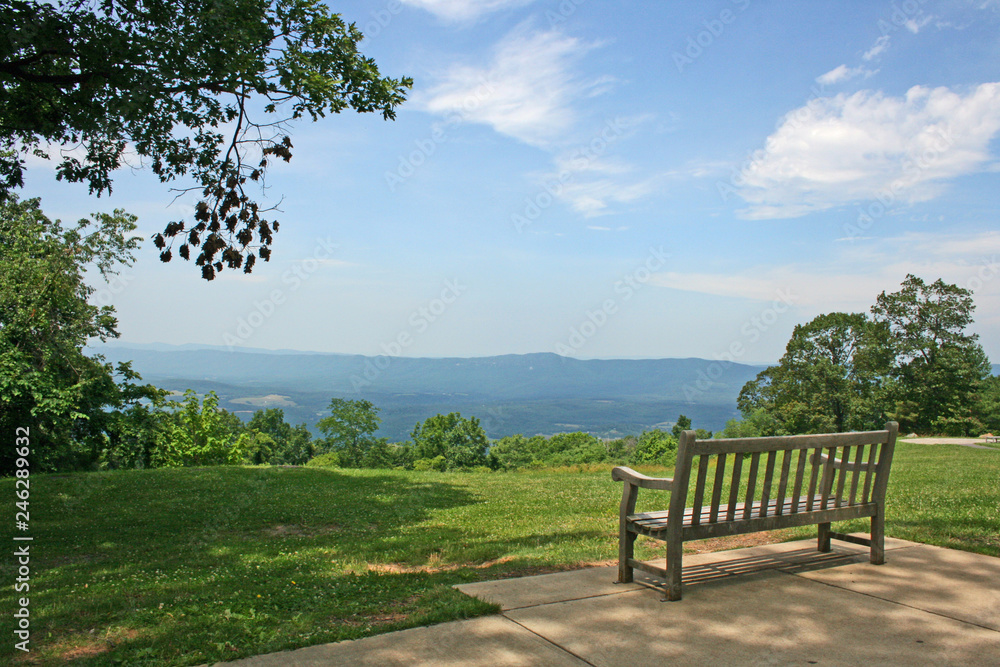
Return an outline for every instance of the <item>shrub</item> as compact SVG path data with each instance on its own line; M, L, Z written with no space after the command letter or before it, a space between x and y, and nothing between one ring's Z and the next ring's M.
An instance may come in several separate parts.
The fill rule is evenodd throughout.
M336 452L327 452L311 459L305 465L308 467L335 468L340 467L340 455Z

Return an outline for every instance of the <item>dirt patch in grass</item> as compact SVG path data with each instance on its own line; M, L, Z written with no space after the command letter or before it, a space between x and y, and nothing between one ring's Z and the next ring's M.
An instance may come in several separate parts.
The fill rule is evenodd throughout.
M440 561L432 556L429 564L416 566L403 563L367 563L367 570L375 572L393 574L426 573L437 573L455 571L463 569L486 569L512 561L514 557L506 556L499 559L479 563L443 564L435 564Z
M14 663L27 665L43 663L48 663L52 659L67 664L82 660L92 659L110 652L117 645L142 636L138 630L131 628L116 628L107 631L101 638L90 633L75 633L45 648L44 658L29 654L15 658Z
M324 534L340 532L343 528L338 524L331 524L323 526L303 526L302 525L275 525L264 529L264 533L271 537L311 537Z

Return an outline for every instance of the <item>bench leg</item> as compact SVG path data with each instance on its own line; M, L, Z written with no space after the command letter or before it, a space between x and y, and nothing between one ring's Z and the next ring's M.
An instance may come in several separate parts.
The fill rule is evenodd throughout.
M871 546L870 563L877 565L884 564L885 560L884 547L884 518L881 513L871 517Z
M633 558L634 554L634 545L637 535L628 531L623 528L620 532L619 545L619 558L618 583L631 583L633 580L633 569L629 564L629 560Z
M831 551L831 539L830 535L831 523L827 522L818 524L818 551L825 553Z
M683 543L678 540L676 544L668 542L667 546L666 567L666 575L664 600L671 601L679 601L682 597L681 589L682 581L682 565Z

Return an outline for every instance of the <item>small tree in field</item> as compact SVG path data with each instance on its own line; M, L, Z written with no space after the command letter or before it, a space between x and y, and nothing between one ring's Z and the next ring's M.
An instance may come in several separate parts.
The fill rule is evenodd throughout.
M445 467L449 469L458 468L470 468L489 465L487 454L489 441L477 418L463 418L458 412L445 415L438 414L416 425L412 434L414 455L418 461L437 461L435 468Z
M318 422L317 426L327 438L322 446L322 451L335 451L340 455L341 465L348 467L357 467L361 465L364 456L373 443L372 436L378 429L381 420L378 416L379 409L369 401L361 399L356 400L352 399L332 398L329 407L331 414Z

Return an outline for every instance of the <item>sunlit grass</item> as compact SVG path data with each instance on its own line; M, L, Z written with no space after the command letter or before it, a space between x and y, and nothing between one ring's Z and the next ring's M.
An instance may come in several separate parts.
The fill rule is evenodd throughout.
M498 474L329 470L298 468L215 468L33 476L31 490L32 566L30 599L32 652L22 657L9 640L0 647L0 656L53 665L75 660L88 665L134 664L173 665L208 663L495 612L494 606L460 595L452 584L563 569L615 559L617 551L617 510L621 486L611 481L608 467ZM888 533L892 536L1000 556L1000 453L989 450L900 444L897 449L888 496ZM640 508L661 508L667 496L644 491ZM773 540L815 535L814 526L780 532ZM651 541L640 549L639 557L662 556L662 545ZM7 583L14 580L15 560L7 555L0 562ZM16 595L8 584L1 595L5 611L13 609ZM14 480L0 480L0 494L14 498ZM0 631L12 638L11 614L4 612ZM865 521L840 525L845 530L866 530Z

